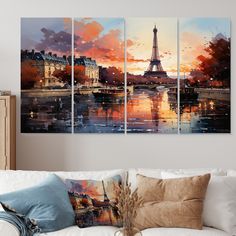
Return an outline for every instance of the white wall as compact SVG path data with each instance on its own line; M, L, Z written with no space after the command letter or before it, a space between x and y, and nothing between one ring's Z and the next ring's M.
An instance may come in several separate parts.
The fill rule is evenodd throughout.
M234 67L236 52L234 37L236 30L236 0L136 0L0 0L0 89L8 89L18 96L18 103L17 112L18 116L17 127L17 169L47 170L82 170L139 167L162 168L160 167L172 168L211 167L236 168L236 156L235 111L236 85L234 80L236 71L236 67ZM115 17L126 16L171 16L222 16L231 17L232 21L232 123L232 135L223 135L146 135L93 135L31 134L20 134L19 128L20 124L19 114L20 74L19 60L20 56L20 20L22 16L42 17L65 16L71 17L86 16L110 16Z

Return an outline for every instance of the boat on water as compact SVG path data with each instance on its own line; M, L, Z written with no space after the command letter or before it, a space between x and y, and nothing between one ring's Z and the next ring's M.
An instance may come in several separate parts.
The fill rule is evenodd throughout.
M199 95L195 90L193 87L181 87L180 90L180 99L183 100L193 100L198 99L198 95ZM173 97L175 97L177 99L178 92L178 88L176 87L171 87L168 92L168 96Z
M96 98L123 98L125 96L124 92L124 88L102 88L98 89L99 90L93 92L93 94L95 97Z
M156 90L160 92L166 90L165 86L158 86L157 85Z
M75 86L74 90L75 94L83 95L87 95L91 94L94 88L88 87L90 86L86 86L82 85L84 86Z

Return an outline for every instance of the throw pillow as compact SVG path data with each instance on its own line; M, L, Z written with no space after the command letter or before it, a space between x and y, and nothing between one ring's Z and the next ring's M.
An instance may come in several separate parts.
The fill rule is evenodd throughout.
M167 180L145 177L146 176L137 175L138 189L138 194L143 200L143 206L138 211L135 220L135 226L141 230L148 228L159 227L176 227L196 229L202 229L202 219L203 203L209 180L210 180L210 173L205 175L178 179L167 179Z
M236 235L236 177L232 176L212 176L207 190L205 199L204 203L203 214L203 225L213 227L227 232L232 235ZM163 172L162 175L163 178L171 178L184 177L181 175L173 175L173 173Z
M14 210L16 212L23 215L38 226L41 232L48 232L55 231L74 225L74 214L69 198L65 184L62 181L57 175L51 174L45 181L38 185L33 187L20 190L13 192L0 195L0 201L9 208Z
M76 215L76 222L79 227L82 228L93 226L107 225L112 226L121 226L121 219L118 213L117 202L118 204L118 198L121 182L122 184L122 179L120 175L103 180L102 181L92 180L79 180L67 179L65 180L68 190L71 202Z

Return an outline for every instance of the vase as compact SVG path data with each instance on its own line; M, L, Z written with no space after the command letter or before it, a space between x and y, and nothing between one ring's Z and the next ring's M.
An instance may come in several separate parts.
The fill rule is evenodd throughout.
M136 228L130 228L132 229L126 228L123 228L119 229L119 230L115 232L114 236L142 236L142 234L140 230Z

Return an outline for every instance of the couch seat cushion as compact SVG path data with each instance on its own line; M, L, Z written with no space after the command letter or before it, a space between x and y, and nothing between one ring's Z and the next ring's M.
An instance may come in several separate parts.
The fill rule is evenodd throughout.
M118 228L110 226L97 226L85 228L80 228L77 226L73 226L62 230L54 232L44 234L40 234L40 236L114 236L114 234L118 229Z
M153 228L142 231L143 236L232 236L222 231L207 227L203 227L203 230L197 230L178 228ZM40 234L40 236L114 236L114 233L119 229L114 227L108 226L100 226L92 227L81 229L76 226L73 226L68 228L58 231L45 234Z
M145 236L231 236L231 235L226 233L223 231L207 227L203 227L203 230L198 230L182 228L153 228L142 231L142 235Z
M20 234L17 228L12 224L7 222L8 221L0 220L0 235L3 236L1 235L8 236L20 236Z

